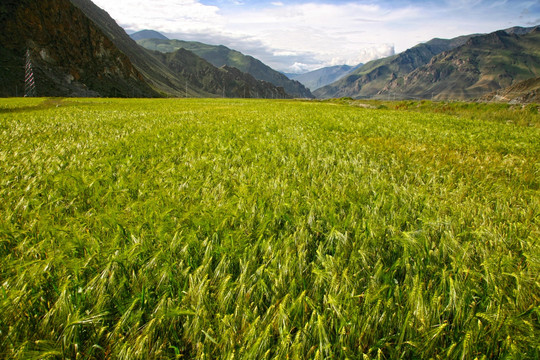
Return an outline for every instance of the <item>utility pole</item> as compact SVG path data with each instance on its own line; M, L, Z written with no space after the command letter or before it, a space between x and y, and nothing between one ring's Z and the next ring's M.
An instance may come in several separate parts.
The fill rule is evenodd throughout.
M35 97L36 95L36 89L32 64L29 48L26 52L25 73L25 97Z

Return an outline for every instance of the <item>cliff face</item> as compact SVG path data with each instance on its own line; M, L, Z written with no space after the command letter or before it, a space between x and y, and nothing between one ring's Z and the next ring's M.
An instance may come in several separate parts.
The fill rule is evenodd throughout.
M149 87L127 57L77 8L67 0L4 0L0 6L0 52L2 60L0 64L0 75L4 81L0 82L0 96L11 96L20 95L24 86L24 55L27 48L30 52L33 65L38 96L99 96L142 97L157 96L156 92Z

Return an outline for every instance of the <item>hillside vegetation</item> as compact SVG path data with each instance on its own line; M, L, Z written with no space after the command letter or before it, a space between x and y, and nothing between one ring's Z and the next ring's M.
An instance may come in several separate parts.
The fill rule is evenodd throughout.
M0 359L171 359L175 358L300 359L346 358L359 359L538 359L540 355L540 189L540 121L537 106L412 102L390 103L360 103L344 99L329 102L204 99L159 100L55 99L4 99L0 108Z
M360 99L364 98L381 99L472 99L530 78L537 77L540 72L540 31L538 27L524 28L516 27L488 34L464 36L449 40L434 39L424 44L420 44L399 54L370 62L339 81L314 91L315 96L319 98L350 97Z
M314 92L315 96L319 98L345 97L366 98L375 98L381 90L385 88L389 82L402 77L419 67L428 63L434 56L462 45L473 35L469 36L464 36L453 39L433 39L425 43L419 44L399 54L384 58L371 61L359 68L353 71L347 76Z
M271 68L260 61L250 56L245 55L238 51L230 49L222 45L216 46L192 41L174 40L154 38L140 38L137 43L147 49L167 53L171 53L181 49L189 50L217 67L227 66L236 68L243 72L250 74L256 79L268 82L282 88L293 97L300 98L314 98L309 89L297 81L291 80L281 73ZM137 38L139 33L130 35Z

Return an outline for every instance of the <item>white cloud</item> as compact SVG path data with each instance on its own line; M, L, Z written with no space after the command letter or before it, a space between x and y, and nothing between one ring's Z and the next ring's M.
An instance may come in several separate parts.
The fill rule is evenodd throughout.
M226 21L223 17L219 15L219 7L205 5L196 0L154 0L150 1L132 0L92 0L95 4L103 8L116 20L124 27L137 30L146 29L151 29L163 32L174 32L180 29L185 32L218 31L222 29Z

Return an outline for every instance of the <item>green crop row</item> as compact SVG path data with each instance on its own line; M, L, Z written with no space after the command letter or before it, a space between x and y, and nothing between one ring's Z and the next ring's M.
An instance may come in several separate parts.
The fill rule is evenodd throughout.
M463 106L458 114L427 110L368 109L350 103L213 99L122 100L106 99L3 99L0 108L0 359L172 359L176 358L223 359L315 359L330 358L373 359L422 358L447 359L540 358L540 130L537 115L528 110L527 121L512 121L523 114L514 109L497 109L499 117L504 111L509 121L494 121Z

